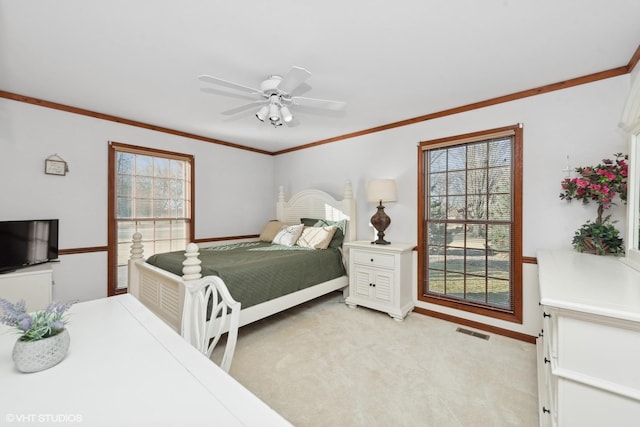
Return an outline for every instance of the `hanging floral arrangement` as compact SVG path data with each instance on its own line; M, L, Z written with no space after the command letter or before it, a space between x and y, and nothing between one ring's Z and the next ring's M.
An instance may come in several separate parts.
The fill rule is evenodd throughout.
M580 200L585 204L592 202L598 204L596 222L588 221L575 233L572 243L575 250L581 252L594 253L600 255L619 255L624 254L623 240L614 225L615 221L610 221L610 215L604 215L605 210L614 205L617 195L625 204L627 199L627 192L628 156L618 152L614 160L603 159L601 163L595 166L579 167L574 170L580 175L574 178L566 178L561 182L562 192L559 198L569 201L574 199Z

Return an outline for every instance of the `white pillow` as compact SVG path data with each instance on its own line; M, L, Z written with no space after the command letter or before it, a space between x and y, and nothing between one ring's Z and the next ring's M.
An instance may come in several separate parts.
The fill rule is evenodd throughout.
M326 249L336 231L337 227L334 225L331 226L317 227L304 227L303 231L296 244L299 246L316 249Z
M286 246L293 246L295 245L303 230L304 226L303 224L298 224L300 225L285 226L277 233L273 239L272 244L278 244Z

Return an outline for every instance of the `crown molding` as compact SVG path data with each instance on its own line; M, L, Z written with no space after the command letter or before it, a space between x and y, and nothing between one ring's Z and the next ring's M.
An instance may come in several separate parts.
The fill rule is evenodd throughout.
M627 65L587 75L485 100L404 120L354 132L278 151L272 152L173 129L75 107L18 94L0 90L0 97L16 101L109 121L206 142L267 155L275 156L353 138L422 122L473 110L568 88L601 80L615 77L632 72L640 61L640 46L638 46Z

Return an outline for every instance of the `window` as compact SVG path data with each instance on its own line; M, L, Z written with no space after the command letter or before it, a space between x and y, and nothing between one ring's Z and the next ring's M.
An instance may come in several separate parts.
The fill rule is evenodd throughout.
M419 221L419 300L451 307L516 322L522 322L522 261L521 234L522 214L521 210L522 166L522 130L520 125L420 143Z
M121 144L112 142L110 146L109 159L109 270L109 295L126 292L127 284L128 262L133 233L142 233L145 257L158 253L185 249L187 243L193 240L193 156Z

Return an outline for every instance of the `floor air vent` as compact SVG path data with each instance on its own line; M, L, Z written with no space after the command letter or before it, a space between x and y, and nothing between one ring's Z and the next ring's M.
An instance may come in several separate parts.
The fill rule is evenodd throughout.
M488 340L490 336L489 335L477 332L462 328L457 328L456 331L461 333L486 340Z

